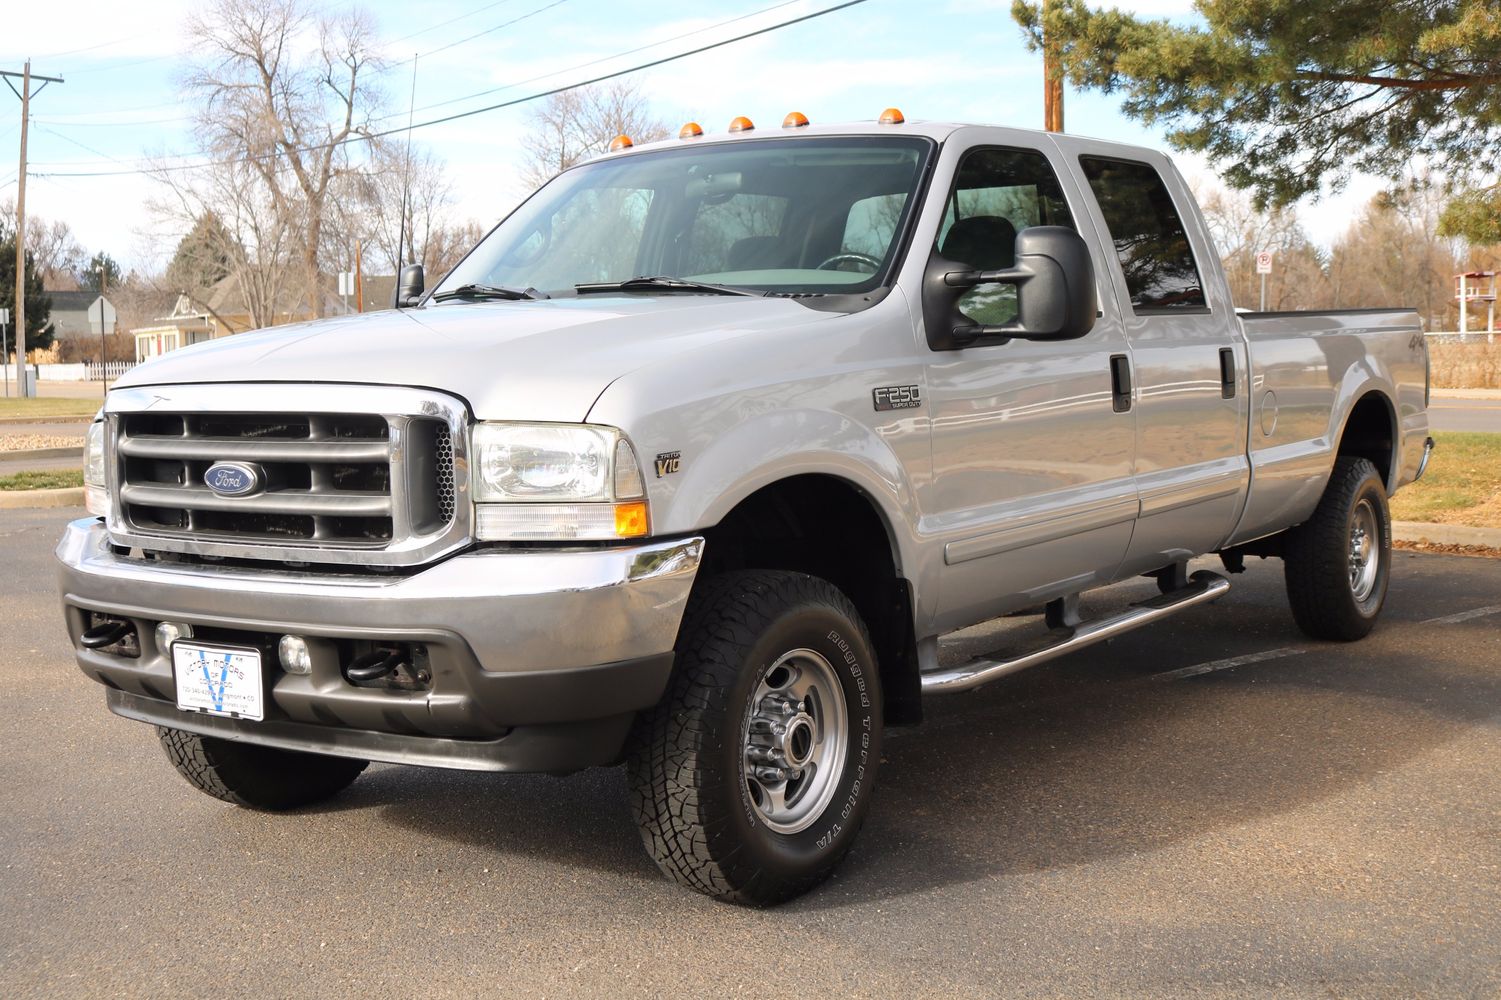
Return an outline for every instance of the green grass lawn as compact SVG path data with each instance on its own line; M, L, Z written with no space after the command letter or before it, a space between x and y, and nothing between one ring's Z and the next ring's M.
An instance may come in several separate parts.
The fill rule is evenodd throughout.
M59 470L21 472L6 476L0 476L0 491L32 490L82 487L83 482L81 469L61 469Z
M1391 502L1393 519L1399 520L1501 528L1501 433L1442 432L1434 434L1436 445L1429 467L1423 479L1400 490Z
M101 399L82 399L55 397L33 398L6 397L0 396L0 416L73 417L90 418L97 412L101 403Z

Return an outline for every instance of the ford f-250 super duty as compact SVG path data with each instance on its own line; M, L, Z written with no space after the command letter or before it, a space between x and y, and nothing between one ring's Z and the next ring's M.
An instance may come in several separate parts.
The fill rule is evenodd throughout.
M395 309L239 335L182 350L136 368L111 391L85 449L90 517L70 524L58 548L62 601L79 663L119 715L153 724L178 771L203 792L254 809L290 808L338 794L371 761L486 770L563 772L624 761L644 845L667 875L701 892L753 904L784 900L820 882L848 849L872 803L885 724L917 722L926 695L966 690L1223 595L1227 577L1184 569L1193 557L1217 552L1232 574L1248 555L1281 557L1295 623L1315 638L1353 641L1370 631L1384 603L1391 566L1388 494L1422 475L1428 453L1426 346L1409 310L1238 314L1198 209L1170 160L1148 149L1007 128L909 122L889 111L878 124L757 129L742 119L724 136L687 126L677 139L613 152L564 172L525 201L431 290L417 267L403 270ZM1038 643L955 667L939 667L943 634L1022 609L1038 609ZM1155 575L1161 595L1094 620L1079 620L1079 594L1136 575Z

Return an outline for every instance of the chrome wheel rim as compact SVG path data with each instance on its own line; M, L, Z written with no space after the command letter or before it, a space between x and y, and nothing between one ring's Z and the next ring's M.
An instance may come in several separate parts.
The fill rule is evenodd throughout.
M807 828L822 815L837 790L847 754L847 710L842 684L832 665L820 653L804 648L785 653L763 671L752 695L742 735L744 778L748 796L759 818L773 831L791 835Z
M1380 552L1378 523L1375 508L1369 500L1363 499L1358 504L1351 521L1348 561L1350 583L1353 596L1357 602L1365 602L1375 590L1379 571Z

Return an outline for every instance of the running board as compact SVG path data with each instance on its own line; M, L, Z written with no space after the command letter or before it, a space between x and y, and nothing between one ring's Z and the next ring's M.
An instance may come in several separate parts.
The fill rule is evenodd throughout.
M945 693L971 690L1010 674L1047 662L1069 653L1153 623L1190 607L1216 599L1228 591L1231 583L1223 577L1210 571L1198 571L1193 574L1185 587L1136 605L1124 612L1092 622L1085 622L1060 634L1049 636L1044 644L1027 652L1007 658L978 658L958 667L927 672L921 675L921 688L924 693Z

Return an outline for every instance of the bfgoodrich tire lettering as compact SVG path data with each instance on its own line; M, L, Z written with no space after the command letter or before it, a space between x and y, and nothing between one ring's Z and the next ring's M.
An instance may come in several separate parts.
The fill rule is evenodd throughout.
M1371 631L1381 611L1388 588L1391 560L1391 525L1384 484L1374 465L1368 459L1344 456L1337 459L1324 494L1309 521L1290 531L1284 548L1285 580L1292 612L1300 629L1314 638L1342 641L1360 639Z
M691 599L679 639L674 676L661 704L638 720L628 764L634 813L647 849L664 872L678 883L715 897L753 905L770 905L795 897L826 879L849 849L869 807L880 755L882 709L877 670L868 635L851 603L831 584L810 576L776 570L727 573L705 583ZM839 685L837 698L824 691L823 711L842 700L840 724L826 726L843 741L838 773L814 814L797 814L783 824L770 821L750 772L771 741L746 736L754 729L766 735L776 719L757 707L782 690L797 692L775 672L797 669L802 664L825 663ZM813 759L807 744L788 744L796 761ZM819 709L811 700L804 715L816 719ZM795 707L784 714L789 721L799 714Z

